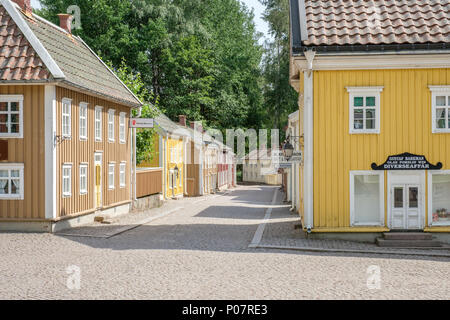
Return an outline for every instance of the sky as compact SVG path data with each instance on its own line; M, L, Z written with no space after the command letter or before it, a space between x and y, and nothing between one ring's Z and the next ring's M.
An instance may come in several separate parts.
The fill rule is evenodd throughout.
M269 28L267 23L262 19L262 15L265 8L258 0L240 0L242 1L250 8L254 8L255 19L255 23L258 31L262 33L264 35L260 42L262 45L265 39L265 38L269 38ZM34 8L38 8L40 7L39 0L31 0L31 3Z
M254 9L255 19L255 23L258 31L262 33L263 37L260 41L261 45L264 41L264 40L270 38L269 33L269 27L267 23L262 19L262 15L265 9L265 5L264 7L258 0L242 0L249 8L253 8Z

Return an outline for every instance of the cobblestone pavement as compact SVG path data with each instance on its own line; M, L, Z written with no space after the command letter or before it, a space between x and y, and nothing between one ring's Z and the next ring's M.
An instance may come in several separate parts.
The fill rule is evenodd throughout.
M276 188L263 186L245 186L225 195L183 200L176 203L170 203L160 210L169 210L169 205L178 210L173 213L139 226L139 222L157 216L154 212L142 213L134 217L127 216L115 222L114 226L124 227L126 223L135 228L108 238L102 238L41 234L0 233L0 299L255 299L447 299L450 294L449 275L450 259L444 258L416 257L391 255L384 256L363 254L317 253L248 248L268 208L272 207L274 215L287 209L278 203L270 205ZM375 265L380 268L381 286L379 290L368 289L368 268ZM67 284L75 284L73 270L80 269L80 289L69 289ZM111 230L95 225L91 235L110 234ZM275 229L270 229L278 221L271 221L262 242L270 238Z

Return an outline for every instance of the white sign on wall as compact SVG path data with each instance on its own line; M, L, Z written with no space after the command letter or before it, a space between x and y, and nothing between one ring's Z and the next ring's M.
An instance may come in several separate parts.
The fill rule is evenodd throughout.
M131 118L130 121L130 128L154 128L154 119L140 118Z

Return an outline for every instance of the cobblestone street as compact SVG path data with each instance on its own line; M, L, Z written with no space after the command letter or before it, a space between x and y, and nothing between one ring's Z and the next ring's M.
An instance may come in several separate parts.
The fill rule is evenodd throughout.
M0 234L0 299L369 299L447 299L450 295L449 258L439 257L347 253L320 253L248 247L258 236L259 227L269 208L273 210L272 217L260 240L261 244L277 243L276 229L283 230L291 219L286 206L282 205L278 188L265 186L245 186L220 195L169 202L162 208L119 219L109 226L90 226L55 235L7 233ZM375 265L381 268L381 288L372 290L367 287L368 268ZM76 266L80 271L80 289L69 289L67 283L72 274L67 274L67 267ZM289 243L296 242L293 236L288 234Z

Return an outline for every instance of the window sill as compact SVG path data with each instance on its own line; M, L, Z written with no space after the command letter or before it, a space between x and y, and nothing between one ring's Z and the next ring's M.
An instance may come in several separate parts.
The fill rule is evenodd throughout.
M448 134L450 133L450 129L435 129L431 132L434 134Z
M1 197L0 195L0 200L7 200L16 201L20 201L24 200L24 197L22 196L8 196L2 195Z
M73 196L71 195L63 194L62 197L63 199L70 198Z
M444 222L435 222L430 225L431 228L436 227L450 227L450 221L446 221Z
M3 139L23 139L23 134L0 134L0 138Z
M351 131L349 132L351 135L366 134L375 135L379 135L380 133L380 131Z

